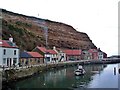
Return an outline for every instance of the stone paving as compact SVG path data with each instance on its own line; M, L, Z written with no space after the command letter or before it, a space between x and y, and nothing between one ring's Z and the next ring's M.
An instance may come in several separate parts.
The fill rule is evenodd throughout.
M2 71L2 68L0 68L0 71Z

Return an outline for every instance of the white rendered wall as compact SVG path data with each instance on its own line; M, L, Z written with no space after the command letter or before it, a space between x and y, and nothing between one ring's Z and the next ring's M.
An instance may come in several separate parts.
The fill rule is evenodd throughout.
M14 58L18 59L16 61L16 65L18 65L19 61L19 49L17 48L10 48L0 47L0 55L1 53L0 58L0 65L4 66L2 65L7 66L7 58L10 59L11 57L12 62L11 63L13 66L13 58ZM6 63L3 64L3 59L6 58ZM5 56L3 53L3 52L5 48L6 52ZM14 55L14 50L16 50L16 55Z

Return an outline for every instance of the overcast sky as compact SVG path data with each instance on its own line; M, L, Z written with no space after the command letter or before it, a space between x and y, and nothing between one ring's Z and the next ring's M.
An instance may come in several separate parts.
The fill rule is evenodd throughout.
M90 38L97 47L99 48L99 47L109 55L107 56L118 54L118 1L120 0L0 0L0 8L1 8L18 13L27 15L47 19L54 21L62 22L68 24L72 26L79 31L87 33ZM39 13L39 17L38 15Z

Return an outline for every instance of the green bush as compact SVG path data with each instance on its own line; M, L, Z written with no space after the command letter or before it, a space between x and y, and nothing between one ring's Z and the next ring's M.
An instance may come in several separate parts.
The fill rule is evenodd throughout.
M18 36L23 35L24 35L24 30L22 28L18 28L18 27L11 24L8 25L9 30L14 32L14 31L18 33L19 34L21 34Z
M32 27L32 24L28 23L25 23L20 21L16 21L16 24L19 25L30 27Z
M20 21L16 21L17 26L18 25L22 25L22 22Z

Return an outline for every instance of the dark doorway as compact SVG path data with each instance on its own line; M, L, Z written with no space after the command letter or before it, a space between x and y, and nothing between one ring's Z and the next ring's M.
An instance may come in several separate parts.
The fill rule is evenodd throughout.
M10 68L12 65L12 59L10 57Z
M7 58L7 66L9 66L9 58Z

